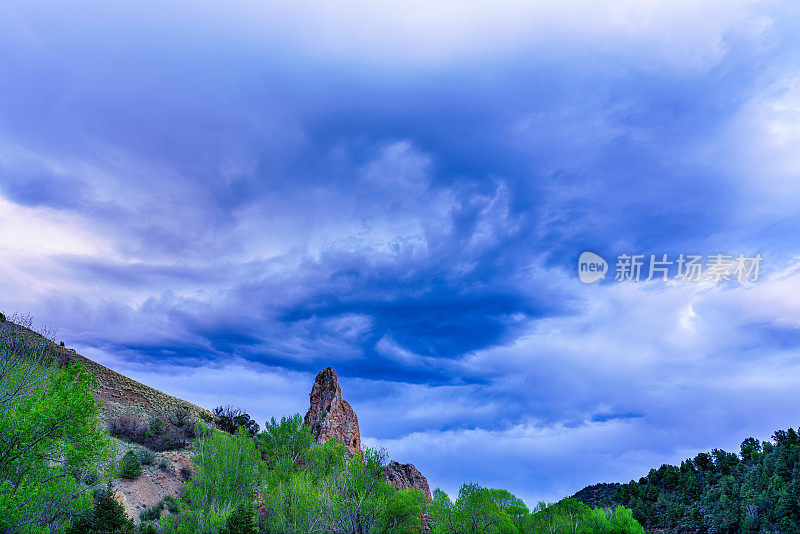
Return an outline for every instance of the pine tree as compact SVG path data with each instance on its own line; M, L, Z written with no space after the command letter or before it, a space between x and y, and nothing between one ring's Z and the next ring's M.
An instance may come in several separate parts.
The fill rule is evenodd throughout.
M247 502L243 502L236 506L227 519L225 528L222 534L257 534L257 529L255 519L255 513L253 505Z
M95 491L93 497L93 507L91 511L79 519L67 530L67 534L132 534L134 530L134 523L125 513L124 507L115 499L110 480L106 488Z
M137 478L142 472L142 468L139 460L136 454L130 449L122 458L120 462L120 477L124 478L133 479Z

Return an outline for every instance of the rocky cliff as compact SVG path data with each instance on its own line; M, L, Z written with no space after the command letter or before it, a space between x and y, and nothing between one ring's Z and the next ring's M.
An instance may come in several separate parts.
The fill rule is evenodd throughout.
M318 372L310 394L310 407L304 418L304 424L310 428L317 444L322 444L332 438L344 443L349 457L361 452L361 441L357 416L349 403L342 398L342 394L335 371L331 366Z
M430 501L432 497L427 480L416 468L413 464L401 464L392 460L387 467L387 479L394 484L398 489L415 488L421 491Z

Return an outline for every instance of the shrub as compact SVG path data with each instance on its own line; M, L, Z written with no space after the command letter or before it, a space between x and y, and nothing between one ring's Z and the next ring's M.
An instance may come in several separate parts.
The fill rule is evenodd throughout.
M2 313L0 313L0 322L5 322L6 320L6 318L4 314Z
M122 458L120 462L119 473L120 478L134 479L141 475L142 471L141 465L138 456L130 449Z
M196 427L194 424L190 424L187 426L183 427L183 432L186 438L189 439L195 439L197 436L197 432Z
M173 514L177 514L179 510L178 500L172 495L166 495L162 500L163 504L166 506L168 511Z
M139 460L142 465L152 465L155 460L155 453L147 448L142 448L137 451L137 456Z
M138 534L158 534L158 530L153 524L149 523L143 523L139 525L137 530Z
M169 461L165 458L162 457L160 461L159 462L159 466L161 470L165 472L169 470Z
M67 534L92 534L96 532L110 532L122 534L132 534L134 530L133 521L126 515L123 506L115 500L110 481L106 488L95 491L93 495L93 507L86 513L78 517L66 531Z
M140 512L139 516L141 521L152 521L160 519L162 510L163 502L159 502L153 506L144 510Z
M188 467L183 465L180 469L180 474L182 479L186 481L190 480L192 478L193 474L192 470Z
M149 425L149 429L150 433L154 436L159 436L165 433L164 425L163 420L156 418L151 421Z
M175 427L182 428L189 426L190 420L190 415L188 411L184 409L179 409L174 412L171 422Z
M124 415L113 420L109 425L109 430L112 436L143 445L154 451L162 451L180 449L187 446L187 438L191 438L195 435L192 426L185 426L181 429L171 424L166 425L159 419L155 419L148 425L141 424L129 415Z
M240 408L235 408L229 405L217 407L214 411L216 417L215 422L220 429L234 435L238 427L243 427L249 432L251 436L255 436L259 431L259 425L246 413Z
M138 442L144 437L139 431L139 426L135 419L129 416L121 416L111 421L109 425L109 431L112 436L122 439Z

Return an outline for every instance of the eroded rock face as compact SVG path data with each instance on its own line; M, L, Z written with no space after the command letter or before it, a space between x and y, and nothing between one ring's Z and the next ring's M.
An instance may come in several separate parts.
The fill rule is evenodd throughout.
M361 441L357 416L348 402L342 399L341 391L335 371L331 366L320 371L316 378L310 394L310 407L304 418L304 424L310 428L317 445L322 444L332 438L346 444L348 458L361 451Z
M387 467L387 477L390 482L394 483L397 489L415 488L424 493L427 499L431 501L432 497L427 480L416 468L413 464L401 464L392 460Z

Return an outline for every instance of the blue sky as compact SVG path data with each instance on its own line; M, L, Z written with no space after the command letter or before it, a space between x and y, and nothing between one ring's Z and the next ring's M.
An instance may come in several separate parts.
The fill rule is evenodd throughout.
M359 418L364 441L420 468L432 485L453 493L466 480L508 489L531 503L559 498L594 482L636 479L650 469L716 446L735 450L747 435L767 439L774 429L800 425L796 394L800 381L800 150L800 9L791 2L513 2L292 2L12 2L0 9L0 310L33 314L70 346L130 376L206 406L237 403L259 419L305 411L314 374L332 364ZM575 262L588 249L612 262L618 254L762 254L761 278L752 284L579 282Z

